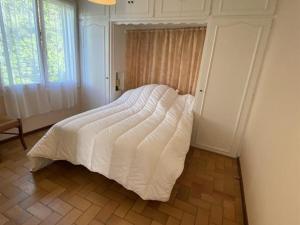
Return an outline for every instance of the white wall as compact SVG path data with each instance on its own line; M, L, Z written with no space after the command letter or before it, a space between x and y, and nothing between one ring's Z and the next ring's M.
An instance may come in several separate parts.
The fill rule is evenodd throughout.
M111 86L110 101L112 101L116 99L122 94L121 91L117 91L115 90L116 82L116 74L118 71L119 77L121 81L120 87L122 90L124 84L125 68L126 59L125 55L126 49L126 35L125 33L127 26L123 25L112 25L111 27L112 31L112 35L111 42L112 47L111 64L112 62L111 71Z
M300 0L279 0L277 15L275 19L265 60L261 76L250 119L245 134L241 155L241 163L244 182L246 201L249 220L250 225L300 225L300 12Z

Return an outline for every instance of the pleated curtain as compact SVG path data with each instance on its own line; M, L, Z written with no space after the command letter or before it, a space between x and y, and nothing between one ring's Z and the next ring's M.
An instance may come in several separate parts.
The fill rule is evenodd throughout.
M183 28L161 29L128 30L126 37L126 63L125 88L126 90L138 87L147 84L165 84L179 90L182 95L188 93L194 96L198 78L206 30L204 27L196 27L194 28Z

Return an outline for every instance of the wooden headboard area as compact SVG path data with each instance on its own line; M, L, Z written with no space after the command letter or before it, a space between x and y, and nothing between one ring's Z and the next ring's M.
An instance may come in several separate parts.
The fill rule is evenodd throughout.
M195 94L196 87L198 78L206 30L206 27L196 27L192 28L176 28L142 29L128 30L126 36L126 74L124 84L126 90L148 84L165 84L175 89L178 89L180 94Z

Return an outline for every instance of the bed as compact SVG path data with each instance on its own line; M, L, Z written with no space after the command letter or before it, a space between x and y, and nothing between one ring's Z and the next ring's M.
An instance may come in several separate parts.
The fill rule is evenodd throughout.
M189 149L193 122L192 106L195 98L191 95L180 95L173 89L165 85L146 85L135 89L127 91L117 100L105 106L70 117L54 125L27 154L32 162L32 171L38 170L50 164L55 160L66 160L76 165L82 165L91 171L99 173L121 184L126 188L135 192L144 200L151 200L168 201L173 187L177 179L183 171L185 158Z

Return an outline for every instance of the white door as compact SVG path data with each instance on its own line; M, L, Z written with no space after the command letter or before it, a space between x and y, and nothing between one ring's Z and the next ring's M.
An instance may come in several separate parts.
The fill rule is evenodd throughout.
M153 16L154 8L154 0L131 0L131 15L134 16L147 17L151 17Z
M203 17L208 15L209 14L211 1L209 0L157 0L156 3L156 17L160 17L165 18L167 17L172 18L181 18L181 17L194 19L192 18L203 18Z
M209 14L210 8L210 4L211 4L209 0L182 0L182 11L181 15L183 16L190 17L196 17L205 16Z
M180 16L182 8L182 0L157 0L156 3L156 12L155 12L157 17L176 17Z
M113 11L115 16L122 16L131 14L132 6L131 2L126 0L121 0L116 2L118 3L114 6L113 7Z
M92 18L85 19L80 22L81 46L81 94L81 100L82 108L86 110L98 107L107 104L109 101L109 41L108 37L109 33L109 22L102 22L96 17L90 17Z
M112 19L122 19L141 18L139 19L153 17L154 5L154 0L119 0L116 5L111 7L111 15Z
M278 0L214 0L213 3L213 14L216 15L273 15L276 7L277 1Z
M234 157L236 157L239 146L239 142L242 136L253 96L266 44L271 22L271 19L236 19L216 18L211 21L208 26L205 48L200 74L200 79L196 94L197 104L195 108L196 121L195 125L196 131L193 138L193 145L198 147Z
M78 1L79 9L79 17L82 18L96 17L100 17L103 19L109 19L109 7L107 6L102 5L93 3L86 0L80 0Z

